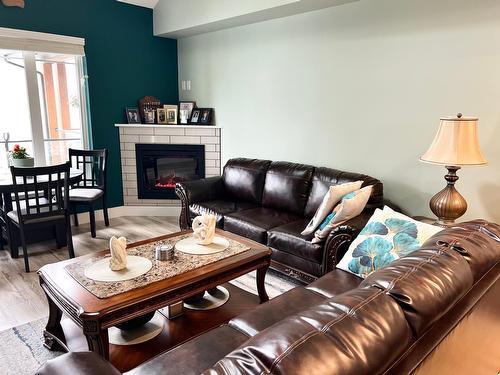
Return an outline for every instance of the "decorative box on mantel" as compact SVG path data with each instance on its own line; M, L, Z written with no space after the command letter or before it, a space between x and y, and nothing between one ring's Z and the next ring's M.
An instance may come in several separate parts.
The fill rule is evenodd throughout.
M174 194L174 187L176 182L221 175L221 128L216 126L169 125L115 124L119 131L124 201L125 206L163 206L180 207L180 202Z

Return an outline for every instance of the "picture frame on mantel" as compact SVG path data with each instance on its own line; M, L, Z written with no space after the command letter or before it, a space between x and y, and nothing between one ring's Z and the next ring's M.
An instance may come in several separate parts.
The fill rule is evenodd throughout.
M200 110L201 112L199 121L201 125L212 125L213 115L213 108L201 108Z
M139 110L138 108L126 108L126 115L128 124L139 124L141 123L141 119L140 115Z
M192 101L180 101L179 104L179 123L182 124L188 124L189 121L191 117L193 111L196 106L196 102Z

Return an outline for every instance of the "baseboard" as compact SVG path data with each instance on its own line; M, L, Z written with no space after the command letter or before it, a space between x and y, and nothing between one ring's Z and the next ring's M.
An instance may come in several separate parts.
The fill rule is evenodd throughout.
M117 207L109 208L108 211L109 219L114 218L126 216L164 216L179 217L181 209L180 207L164 206L119 206ZM79 223L85 224L89 222L89 216L88 212L84 212L78 214ZM103 215L102 210L96 210L95 213L97 221L103 221Z

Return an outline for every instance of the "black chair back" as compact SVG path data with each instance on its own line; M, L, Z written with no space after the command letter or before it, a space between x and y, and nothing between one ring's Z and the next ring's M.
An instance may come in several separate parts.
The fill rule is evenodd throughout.
M69 204L69 190L70 162L63 163L65 164L43 167L21 168L11 167L11 171L13 183L17 214L19 219L19 224L23 224L33 220L48 219L67 215Z
M98 188L105 191L106 189L107 161L108 149L90 150L85 150L73 149L69 148L69 159L71 167L81 170L83 173L81 181L73 187L84 188Z

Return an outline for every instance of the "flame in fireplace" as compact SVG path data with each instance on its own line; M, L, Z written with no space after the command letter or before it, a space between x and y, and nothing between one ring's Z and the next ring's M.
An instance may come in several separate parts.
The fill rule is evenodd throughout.
M165 177L163 176L158 179L155 184L155 188L168 189L174 189L176 185L177 181L178 182L185 180L181 177L176 176L175 170L170 172L173 173Z

